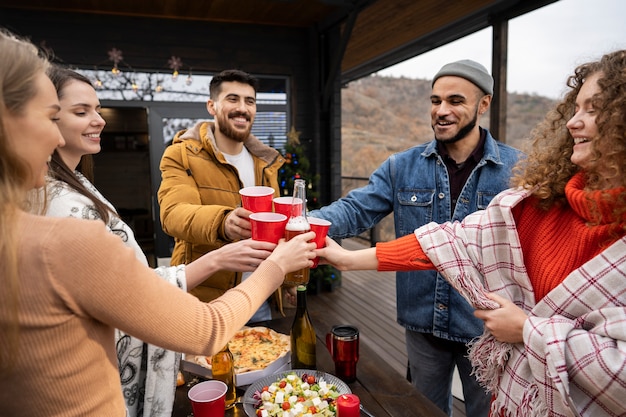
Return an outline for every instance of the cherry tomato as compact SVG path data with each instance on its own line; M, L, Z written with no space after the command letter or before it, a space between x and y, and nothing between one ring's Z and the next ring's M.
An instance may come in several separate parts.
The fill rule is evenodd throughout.
M288 384L287 383L286 381L280 381L279 386L281 388L286 388L284 387Z
M290 408L290 403L287 401L286 401L282 403L282 409L285 410L289 410Z
M262 392L265 392L269 391L269 386L265 386L262 388Z
M307 400L303 397L298 397L297 402L304 402Z
M311 414L316 414L317 412L317 410L315 406L311 406L310 405L309 410Z
M316 381L315 378L315 376L311 375L310 374L307 378L306 382L310 385L314 385Z
M258 417L262 417L262 410L260 409L258 409L256 413L256 416Z

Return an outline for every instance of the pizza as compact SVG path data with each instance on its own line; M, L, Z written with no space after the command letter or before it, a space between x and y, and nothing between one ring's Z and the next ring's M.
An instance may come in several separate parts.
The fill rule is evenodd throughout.
M266 327L244 327L235 334L233 338L229 341L229 348L234 358L235 373L240 374L252 371L263 369L279 358L289 353L290 349L290 337L275 331ZM211 357L196 355L187 355L186 359L209 369L211 369Z

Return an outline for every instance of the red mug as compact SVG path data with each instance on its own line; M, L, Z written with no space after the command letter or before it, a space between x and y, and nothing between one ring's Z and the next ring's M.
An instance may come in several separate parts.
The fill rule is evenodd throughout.
M354 382L356 379L356 369L359 356L359 331L357 327L350 325L337 325L332 328L330 332L326 334L326 345L333 359L335 366L335 375L345 382Z

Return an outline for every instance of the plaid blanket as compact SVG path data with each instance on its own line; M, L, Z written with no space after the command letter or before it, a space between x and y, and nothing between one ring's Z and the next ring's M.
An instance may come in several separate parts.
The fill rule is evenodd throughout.
M539 302L535 302L532 286L527 274L511 209L531 193L526 190L507 190L496 197L486 210L477 212L465 218L462 223L428 224L414 232L424 251L442 274L476 309L492 309L500 307L484 295L491 291L511 300L529 315L524 327L524 344L499 343L487 332L471 344L470 355L477 378L495 396L491 414L501 416L626 416L626 292L626 236L622 238L566 277L564 281Z

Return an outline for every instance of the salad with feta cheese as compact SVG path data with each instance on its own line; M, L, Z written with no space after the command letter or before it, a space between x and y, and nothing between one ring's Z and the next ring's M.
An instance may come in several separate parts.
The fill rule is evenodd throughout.
M336 417L336 399L340 394L336 386L324 380L323 376L317 379L315 375L305 373L300 376L294 372L286 374L275 382L268 386L264 386L260 391L256 391L252 398L259 402L255 407L257 417Z

